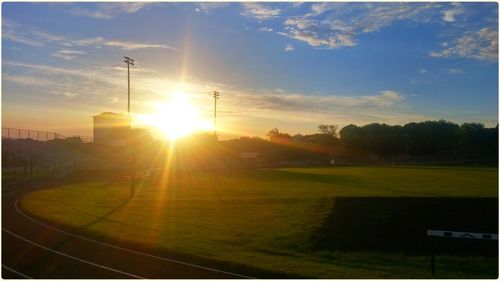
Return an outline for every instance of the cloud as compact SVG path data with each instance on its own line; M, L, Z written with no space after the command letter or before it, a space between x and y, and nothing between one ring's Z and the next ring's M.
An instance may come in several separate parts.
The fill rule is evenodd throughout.
M68 41L68 39L63 36L48 33L38 30L32 30L31 33L33 36L42 40L47 43L62 42Z
M2 38L15 42L21 43L27 45L39 47L44 46L44 42L40 40L33 39L28 32L21 30L22 26L16 22L5 18L3 18L2 25Z
M43 42L33 39L28 36L16 33L16 32L8 30L4 30L2 33L2 37L5 39L15 42L21 43L27 45L38 47L44 46L45 45Z
M246 17L261 20L267 20L275 18L280 15L281 11L280 9L273 9L265 6L259 3L245 2L243 3L242 4L243 10L240 14Z
M67 97L71 97L70 98L74 97L78 95L78 93L72 92L64 92L63 95Z
M33 64L11 61L4 61L3 64L8 66L12 66L22 68L30 69L36 71L45 75L56 75L60 78L60 75L69 76L76 76L82 78L86 78L92 80L96 80L106 82L110 81L104 74L106 73L99 73L95 71L91 71L83 69L77 69L57 67L48 65Z
M124 50L133 50L142 49L155 48L172 49L176 49L176 48L169 46L165 44L158 44L138 42L130 41L112 40L106 39L102 37L96 37L92 38L88 38L69 42L76 45L85 46L91 46L98 47L102 46L118 48Z
M272 110L278 112L322 112L326 113L333 110L351 111L356 108L360 110L363 109L379 109L392 106L403 100L403 96L398 92L390 90L385 90L376 95L352 96L326 95L328 96L308 95L299 93L279 92L266 92L258 94L248 94L245 92L231 92L232 99L227 102L232 103L236 103L242 100L247 101L244 107L256 110Z
M63 96L69 98L73 98L79 95L79 93L70 91L61 91L53 90L50 92L54 95L59 96Z
M285 52L289 52L294 51L294 49L293 45L289 44L287 44L284 50Z
M50 86L55 85L49 80L38 77L26 75L17 75L6 73L4 73L2 79L3 84L7 81L21 85L26 86Z
M271 32L275 31L274 30L273 28L267 27L263 27L259 28L260 31Z
M82 51L71 50L67 49L61 49L51 54L51 56L62 58L66 60L70 60L76 57L76 55L82 54L86 54L86 52Z
M376 5L365 13L353 19L353 23L356 30L360 30L365 33L378 31L385 27L390 25L396 21L410 20L420 22L428 22L436 11L436 8L440 8L439 4L431 3L421 4L423 3L386 3L384 4Z
M462 36L449 42L442 43L443 49L439 51L433 51L429 52L430 57L443 58L455 57L466 58L481 60L498 61L498 31L490 28L483 28L475 32L467 32Z
M104 107L110 106L113 97L120 94L126 93L126 76L119 71L114 71L109 67L86 67L81 65L73 68L58 67L49 65L23 63L11 61L4 61L4 72L2 82L9 82L18 84L28 86L22 94L27 94L30 92L39 96L45 95L43 98L44 102L52 101L55 105L67 99L71 99L89 108L89 106ZM51 100L47 95L51 96L56 95L65 99ZM23 75L14 74L22 71ZM14 95L11 92L7 94Z
M261 128L262 120L266 120L267 124L276 124L269 127L287 124L294 128L315 128L319 120L333 120L338 125L353 123L359 124L375 122L400 123L436 118L413 114L404 103L406 97L397 90L384 90L377 93L370 93L354 96L338 94L324 95L312 95L279 89L243 89L235 86L192 80L185 84L190 99L199 106L200 113L207 118L212 115L212 107L206 100L206 93L217 88L223 95L222 113L224 117L222 122L234 122L234 128L242 129L242 123L249 124L241 135L252 133L264 135L269 128ZM103 110L124 110L126 98L126 70L121 65L109 66L98 66L69 68L5 61L3 80L26 84L37 94L46 94L59 97L51 100L52 106L59 106L66 101L71 103L73 113L79 106L87 112L99 112ZM179 91L177 79L165 76L160 72L139 67L134 75L134 93L138 93L134 99L134 112L148 112L148 104L165 98L165 93ZM13 67L27 69L25 73L30 73L34 76L14 76L10 71L19 71ZM9 91L8 95L15 95ZM48 101L48 97L43 98Z
M84 97L92 97L94 104L99 104L99 101L108 102L108 98L113 95L126 93L126 75L127 69L119 65L111 66L103 65L105 66L94 65L90 66L82 65L76 66L72 68L66 67L59 67L50 65L25 63L13 61L4 61L3 64L5 66L4 75L8 80L18 84L34 85L42 80L35 80L24 77L19 77L13 78L14 75L9 73L16 73L20 71L24 73L31 73L35 77L47 82L43 84L47 89L38 89L41 91L50 92L55 91L62 96L65 92L78 93L79 98L83 101ZM129 70L133 73L134 81L134 90L141 93L140 97L146 99L152 97L161 97L165 91L174 90L179 90L168 88L165 84L165 79L160 72L150 69L142 67L134 67Z
M227 2L200 2L202 3L197 3L197 8L194 9L198 12L210 13L213 10L225 7L231 4Z
M464 5L460 3L351 3L348 6L344 3L330 2L311 4L310 11L302 15L296 15L290 16L283 21L283 30L276 30L278 34L304 42L311 46L319 48L335 49L354 46L358 44L358 37L363 34L377 32L399 21L407 21L417 23L433 23L438 24L444 21L454 28L463 28L463 22L450 25L458 20L460 15L469 13ZM478 57L491 57L492 51L485 51ZM483 40L490 38L490 34L483 34Z
M463 72L462 69L456 68L450 68L449 70L448 68L448 73L451 74L461 74Z
M319 15L325 12L326 11L333 9L337 6L336 3L327 2L323 2L321 3L315 3L311 5L311 8L312 14L317 15Z
M279 34L301 41L305 42L311 46L318 47L325 47L330 49L339 48L345 46L355 46L356 42L354 41L353 34L348 32L344 33L331 31L335 29L330 23L317 23L316 21L303 19L293 19L285 21L285 32L279 32ZM335 21L334 25L340 24Z
M456 20L456 16L460 15L464 13L464 11L462 8L460 3L452 3L453 7L442 11L442 20L446 22L455 22Z
M411 20L416 21L427 21L429 17L429 12L433 11L437 5L433 4L409 3L388 3L352 4L347 9L344 3L338 3L327 2L323 3L315 3L311 5L311 12L300 16L293 16L286 19L283 24L285 29L277 33L298 40L305 42L311 46L332 49L355 46L357 45L356 38L359 34L379 31L383 27L391 25L395 21ZM347 16L341 17L337 15L346 14ZM351 11L355 9L355 13Z
M208 89L220 89L224 93L224 102L238 110L245 111L245 108L259 111L288 112L292 111L297 112L303 111L328 113L333 110L351 112L358 110L379 110L397 105L404 100L404 96L398 91L388 90L381 91L377 94L356 96L330 95L312 95L290 92L280 89L267 90L257 89L251 89L247 90L225 85L186 81L186 84L194 96L200 92L203 97ZM116 89L124 89L126 85L123 73L126 69L120 66L92 68L68 68L45 65L31 64L9 61L3 62L7 68L3 80L28 85L45 85L61 94L69 92L85 96L90 94L108 96L107 89L112 92ZM153 92L163 95L165 91L176 91L175 80L163 77L161 73L152 70L142 69L134 74L134 86L137 92ZM8 73L12 67L25 68L37 76L19 76ZM86 88L80 91L79 88Z
M146 2L117 2L115 3L98 3L94 5L96 7L88 8L92 6L87 3L80 3L78 6L72 5L68 11L72 14L78 16L82 16L94 18L99 19L112 19L119 15L124 14L131 14L136 12L151 4Z
M3 24L3 31L2 35L5 39L16 42L38 47L49 45L58 45L66 47L82 46L83 47L103 47L116 48L124 50L132 50L158 48L161 49L170 49L174 50L177 48L164 44L119 40L113 40L102 37L85 38L81 39L75 39L60 35L48 33L34 28L26 27L7 19L7 25ZM56 52L51 55L58 57L69 59L74 57L67 53L62 53ZM129 9L133 10L134 6L130 6Z
M303 5L305 2L301 2L297 1L298 2L293 2L289 3L291 4L293 8L297 8Z

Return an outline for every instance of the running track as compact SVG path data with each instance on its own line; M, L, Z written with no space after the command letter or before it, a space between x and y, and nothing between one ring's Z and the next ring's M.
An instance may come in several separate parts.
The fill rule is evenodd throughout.
M135 278L160 278L165 279L170 278L181 279L186 278L223 279L252 278L242 273L235 273L171 258L158 256L88 238L76 233L69 232L47 224L29 216L20 209L18 205L20 199L26 193L38 188L43 188L43 184L26 188L14 188L2 187L2 278L40 278L44 279L61 278L95 279L108 278L118 278L122 279Z

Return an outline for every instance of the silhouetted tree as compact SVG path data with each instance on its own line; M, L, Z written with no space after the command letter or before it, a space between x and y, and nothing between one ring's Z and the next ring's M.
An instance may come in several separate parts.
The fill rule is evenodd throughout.
M329 125L321 124L318 126L318 130L320 134L329 135L333 137L337 137L337 129L338 129L337 125Z
M266 134L271 142L278 142L278 143L291 140L292 137L288 134L286 133L282 133L276 128L272 128L274 129L268 130L270 131Z
M416 155L425 154L434 154L441 150L452 147L458 143L460 127L456 124L442 120L437 121L428 121L417 123L412 122L403 126L403 132L407 137L409 152Z

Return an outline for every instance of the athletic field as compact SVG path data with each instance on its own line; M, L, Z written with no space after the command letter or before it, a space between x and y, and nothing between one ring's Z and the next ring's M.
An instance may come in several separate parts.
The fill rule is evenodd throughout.
M250 276L259 270L286 274L298 277L329 278L430 278L430 266L425 229L430 227L484 232L498 229L498 170L493 168L437 167L333 167L329 168L297 168L230 171L214 173L173 173L144 179L137 184L133 193L127 181L88 180L33 192L24 197L20 204L22 209L32 215L91 237L134 244L159 253L176 253L189 258L213 261L222 267L245 268ZM438 251L436 278L498 278L498 253L488 254L474 253L474 245L464 245L472 249L470 253ZM460 248L461 244L450 244L447 249Z

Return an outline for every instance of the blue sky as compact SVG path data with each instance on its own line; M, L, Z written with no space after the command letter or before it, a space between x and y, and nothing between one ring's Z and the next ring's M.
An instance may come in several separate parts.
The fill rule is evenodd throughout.
M498 3L268 3L206 3L2 3L2 110L3 126L18 127L57 131L61 133L91 135L92 116L103 111L126 111L126 71L122 56L132 56L137 63L131 72L132 78L133 112L148 113L155 102L167 99L173 92L182 92L196 104L207 119L212 115L211 90L221 91L219 122L228 137L240 135L263 135L274 126L291 134L315 132L318 124L325 123L343 126L353 123L360 125L375 122L401 124L413 121L444 119L456 122L480 122L495 127L498 121Z

